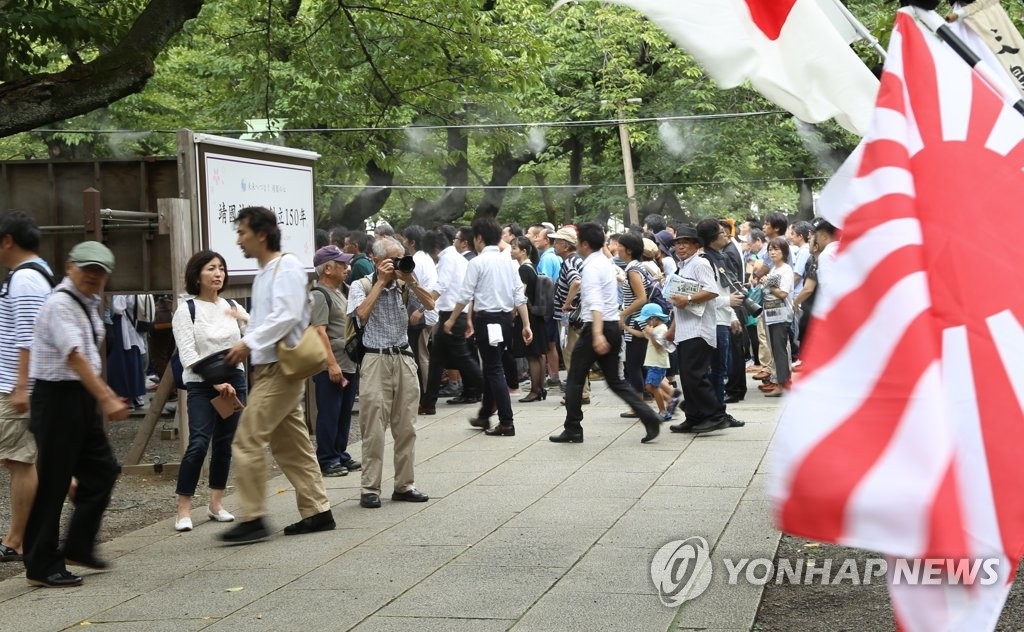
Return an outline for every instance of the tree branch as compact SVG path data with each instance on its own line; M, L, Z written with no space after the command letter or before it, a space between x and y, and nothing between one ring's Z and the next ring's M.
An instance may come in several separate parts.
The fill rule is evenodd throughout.
M390 95L395 105L399 105L403 102L384 77L378 68L371 54L367 48L363 37L348 7L341 2L338 2L342 9L353 30L353 32L363 52L365 58L376 76Z
M72 66L58 73L40 73L0 85L0 137L4 137L95 110L141 90L155 71L155 58L187 21L197 16L204 0L151 0L122 40L114 47L87 64Z

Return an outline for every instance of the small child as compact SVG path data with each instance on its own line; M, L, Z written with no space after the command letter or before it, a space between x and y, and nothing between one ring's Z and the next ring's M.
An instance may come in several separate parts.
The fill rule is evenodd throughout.
M629 329L630 333L647 338L648 344L644 364L646 374L645 381L645 390L651 394L657 404L660 415L666 421L671 419L677 403L672 400L670 388L666 394L663 384L667 370L670 365L669 354L675 350L674 342L666 339L668 317L657 304L647 303L641 310L636 322L643 330Z

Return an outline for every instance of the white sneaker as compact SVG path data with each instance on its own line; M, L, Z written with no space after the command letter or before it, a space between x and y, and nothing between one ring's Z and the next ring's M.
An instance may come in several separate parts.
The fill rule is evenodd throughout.
M215 514L208 506L207 508L207 515L209 519L218 522L231 522L235 520L235 516L222 508Z
M193 530L193 524L190 517L186 517L177 520L174 526L175 530L179 532L185 532Z

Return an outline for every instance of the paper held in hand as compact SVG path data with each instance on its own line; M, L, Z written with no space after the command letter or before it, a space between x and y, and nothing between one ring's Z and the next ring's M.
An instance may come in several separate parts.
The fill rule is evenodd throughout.
M675 274L670 274L665 278L662 293L671 303L674 296L694 295L702 290L701 285L697 281L685 278ZM684 310L698 317L703 315L706 303L688 303Z

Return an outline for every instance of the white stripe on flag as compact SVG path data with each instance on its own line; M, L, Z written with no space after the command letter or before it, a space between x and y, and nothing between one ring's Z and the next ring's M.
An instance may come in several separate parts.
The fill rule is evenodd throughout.
M972 69L968 64L964 63L950 66L937 75L938 99L943 132L943 137L946 142L961 141L966 140L971 117L971 105L973 97Z
M947 422L953 424L957 449L957 483L963 508L960 512L971 552L979 556L1001 554L1001 536L996 512L977 401L977 386L972 367L968 335L966 325L943 330L943 382L957 387L943 390L942 395L948 406Z
M900 556L911 556L927 548L930 528L929 522L931 505L952 458L953 442L940 420L945 413L943 401L935 395L942 392L941 372L937 361L929 366L914 389L906 410L885 449L851 495L847 505L843 544L868 549L880 540L887 541L887 552Z
M1011 311L1007 310L986 318L986 321L999 354L1018 399L1018 405L1024 410L1024 384L1024 374L1019 370L1010 370L1009 367L1016 367L1024 353L1024 329L1019 321Z
M817 317L826 318L837 303L849 293L859 289L868 275L889 255L896 250L906 246L922 244L922 235L919 221L914 218L904 218L886 222L871 229L851 243L847 244L835 261L827 284L823 285L821 295L815 301L814 312ZM897 170L903 175L909 178L909 172Z
M1020 113L1011 109L1003 108L1000 113L986 142L985 147L1005 157L1020 141Z
M878 303L869 317L832 361L805 376L797 383L792 397L783 412L773 442L773 461L790 467L775 467L779 475L771 478L770 492L777 503L785 499L797 469L793 465L802 462L810 450L861 407L873 391L878 377L883 371L908 326L930 303L929 290L925 273L919 272L908 276L896 283Z

